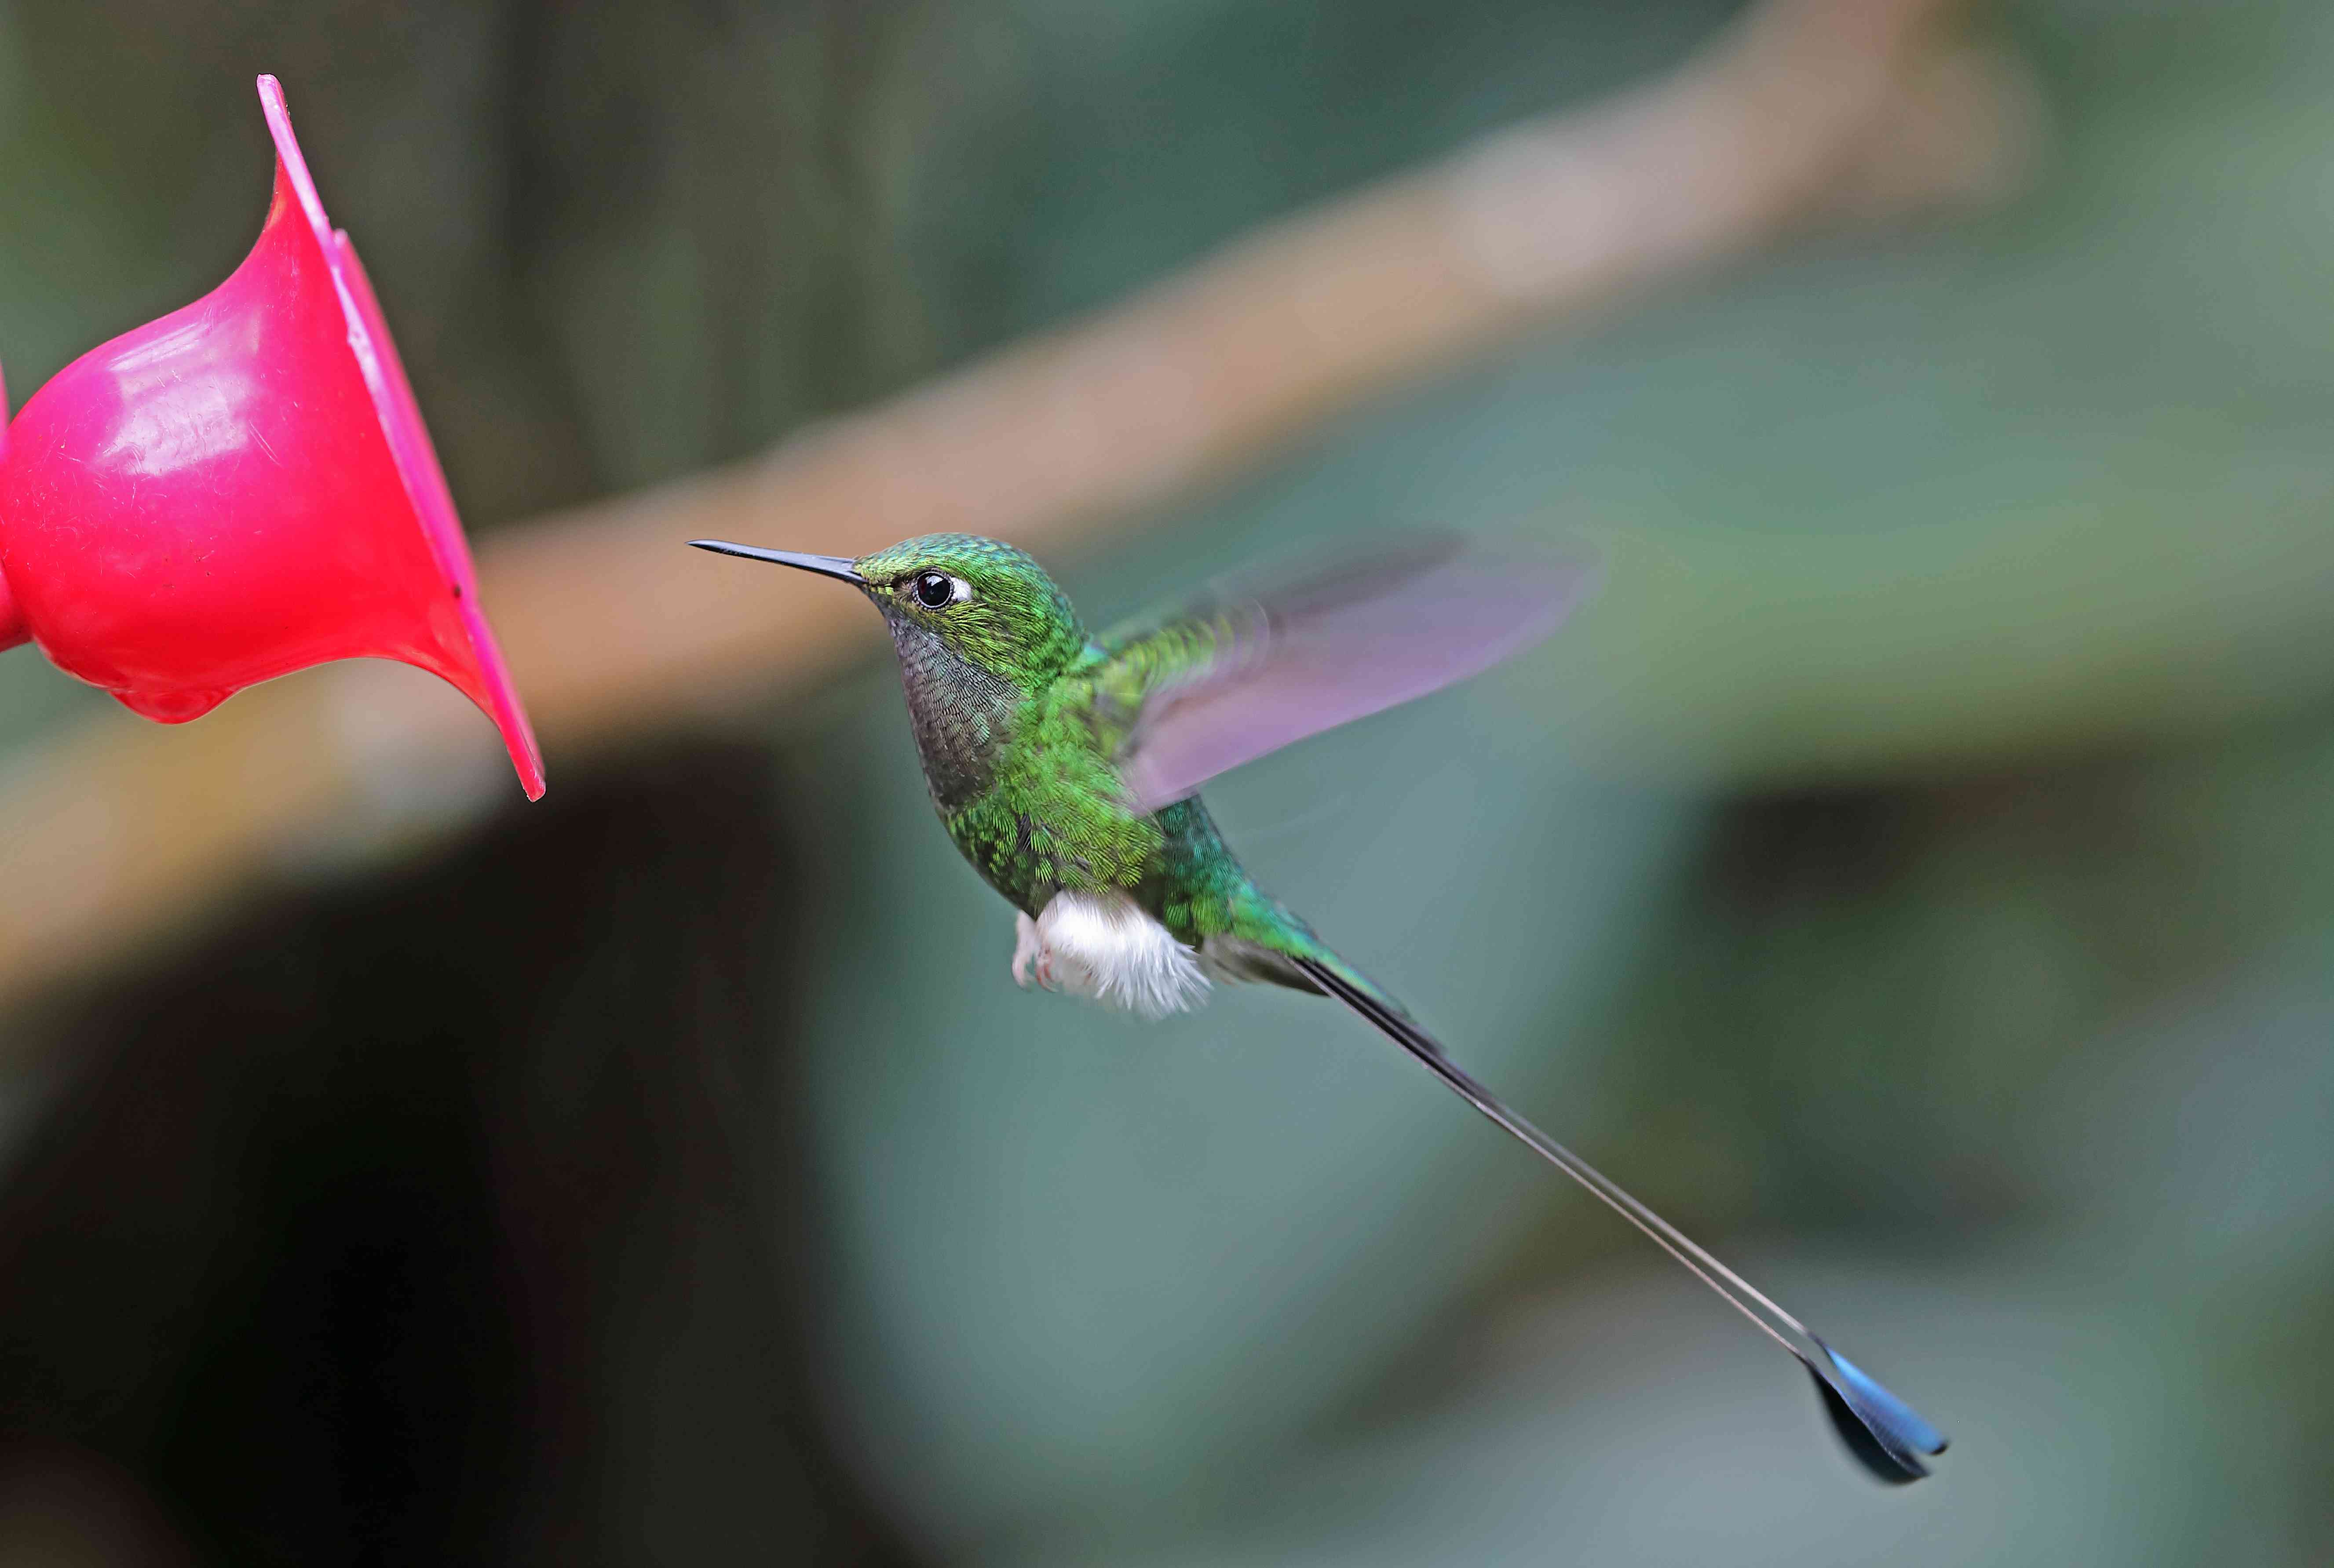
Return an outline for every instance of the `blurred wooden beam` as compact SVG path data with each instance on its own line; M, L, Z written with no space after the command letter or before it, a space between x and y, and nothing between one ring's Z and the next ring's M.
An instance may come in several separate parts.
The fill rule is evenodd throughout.
M1767 0L1671 77L1609 101L1510 128L1448 159L1254 233L1089 321L1040 335L884 404L794 436L763 458L505 531L480 552L483 590L540 730L553 775L613 747L805 684L874 648L876 627L846 595L773 597L771 580L677 546L709 534L854 554L913 533L961 528L1057 551L1127 532L1167 497L1223 479L1355 404L1520 332L1575 321L1742 255L1786 230L1996 197L2018 185L2034 139L2035 98L2016 61L1951 32L1952 0ZM490 730L451 690L407 669L358 665L310 672L246 693L196 726L169 730L106 713L17 759L0 794L7 899L0 909L0 1004L135 953L320 851L351 854L443 832L509 792Z

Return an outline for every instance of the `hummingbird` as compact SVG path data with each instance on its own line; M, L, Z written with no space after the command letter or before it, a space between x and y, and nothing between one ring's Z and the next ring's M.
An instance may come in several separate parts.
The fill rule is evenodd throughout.
M1307 921L1260 889L1223 841L1197 792L1210 778L1283 746L1471 677L1547 637L1588 593L1596 574L1586 562L1485 554L1441 535L1329 563L1296 580L1252 592L1221 591L1095 636L1046 571L1021 549L985 536L938 533L852 559L696 539L695 548L817 573L855 588L882 615L894 645L911 726L933 803L957 849L1017 912L1013 979L1158 1017L1198 1005L1218 983L1262 982L1331 998L1383 1034L1484 1116L1615 1211L1802 1364L1847 1448L1877 1479L1898 1484L1924 1477L1947 1439L1914 1410L1697 1244L1486 1089L1396 1000L1329 947Z

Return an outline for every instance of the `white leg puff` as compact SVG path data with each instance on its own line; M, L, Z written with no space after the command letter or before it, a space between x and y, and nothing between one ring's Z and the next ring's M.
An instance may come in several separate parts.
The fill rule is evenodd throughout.
M1085 996L1155 1018L1191 1008L1203 1000L1210 986L1194 953L1123 892L1066 891L1056 894L1035 921L1019 915L1013 970L1017 982L1027 987L1031 972L1043 987Z

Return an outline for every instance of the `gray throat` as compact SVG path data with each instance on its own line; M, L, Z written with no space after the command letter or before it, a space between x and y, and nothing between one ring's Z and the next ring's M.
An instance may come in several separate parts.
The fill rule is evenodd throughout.
M911 724L933 801L943 814L951 814L986 793L994 780L996 754L1008 738L1012 717L1022 697L1013 688L952 652L936 634L915 623L887 617L898 656Z

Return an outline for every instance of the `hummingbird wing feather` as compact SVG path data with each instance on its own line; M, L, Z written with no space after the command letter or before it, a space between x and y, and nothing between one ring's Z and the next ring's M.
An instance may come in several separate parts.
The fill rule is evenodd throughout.
M1546 560L1462 550L1457 538L1436 536L1307 581L1247 594L1224 594L1104 639L1105 661L1095 676L1095 717L1137 811L1151 812L1192 794L1210 778L1298 739L1417 697L1486 669L1548 636L1586 596L1596 574L1586 561Z

